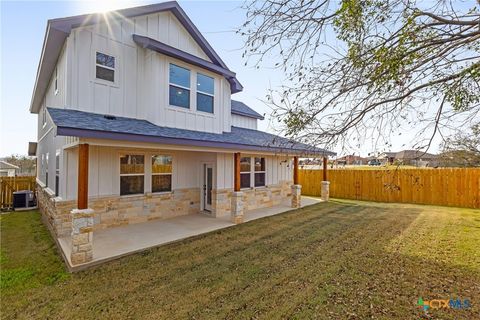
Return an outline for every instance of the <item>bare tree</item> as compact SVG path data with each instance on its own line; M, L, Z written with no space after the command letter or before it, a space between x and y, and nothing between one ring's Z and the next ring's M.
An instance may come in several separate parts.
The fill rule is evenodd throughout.
M434 137L478 122L480 107L480 1L439 0L427 1L393 0L341 0L337 1L321 0L292 1L288 0L257 0L243 5L247 13L247 22L238 30L246 39L244 55L250 65L281 68L285 74L285 83L280 89L270 90L266 100L274 107L273 115L285 135L313 144L326 146L341 143L345 146L357 148L368 141L374 142L376 146L388 146L393 136L414 130L416 137L414 147L427 150Z

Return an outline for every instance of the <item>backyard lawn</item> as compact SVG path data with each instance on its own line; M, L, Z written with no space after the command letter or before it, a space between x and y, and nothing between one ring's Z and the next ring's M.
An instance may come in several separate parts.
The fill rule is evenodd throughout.
M398 204L385 204L336 200L250 222L126 257L83 272L68 274L49 234L41 223L38 211L1 214L1 319L24 319L41 318L62 319L79 318L90 319L111 318L161 319L190 318L194 319L245 318L277 319L282 318L358 319L369 318L392 319L478 319L480 315L480 210ZM440 299L468 299L471 305L468 309L429 309L427 314L416 304L420 296L423 300Z

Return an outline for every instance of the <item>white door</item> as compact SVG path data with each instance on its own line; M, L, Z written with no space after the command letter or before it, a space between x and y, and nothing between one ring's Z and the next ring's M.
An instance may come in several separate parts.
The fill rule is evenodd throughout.
M213 166L209 164L205 164L204 167L204 175L203 192L203 196L204 210L211 211L212 200L213 176Z

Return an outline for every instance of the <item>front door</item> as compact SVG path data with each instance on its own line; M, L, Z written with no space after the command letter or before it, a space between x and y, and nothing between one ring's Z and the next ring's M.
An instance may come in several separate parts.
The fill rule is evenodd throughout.
M212 195L213 173L213 166L205 163L204 168L204 177L203 192L203 196L204 210L211 211L212 199Z

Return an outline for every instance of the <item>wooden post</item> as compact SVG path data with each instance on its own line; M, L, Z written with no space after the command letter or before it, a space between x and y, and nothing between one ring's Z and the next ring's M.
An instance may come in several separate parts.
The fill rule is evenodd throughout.
M299 157L295 156L294 159L293 182L294 185L298 185L299 184L298 173L298 158Z
M78 152L78 179L77 209L88 209L88 177L89 155L89 144L80 144Z
M328 160L327 156L323 157L323 181L328 181L327 176Z
M234 153L234 191L236 192L240 191L241 186L240 181L240 153Z

